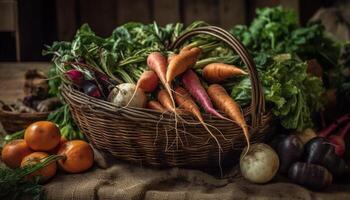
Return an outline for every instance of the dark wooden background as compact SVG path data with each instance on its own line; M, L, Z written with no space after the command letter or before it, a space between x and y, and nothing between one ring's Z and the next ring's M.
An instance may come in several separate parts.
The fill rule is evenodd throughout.
M71 40L75 33L76 29L84 23L88 23L97 34L103 36L108 36L116 26L130 21L134 21L148 23L155 21L161 25L173 22L181 22L188 24L195 20L203 20L211 24L220 26L224 28L229 28L236 24L245 24L250 22L254 16L255 9L259 7L282 5L297 10L299 14L301 23L305 24L308 20L319 7L331 4L332 0L302 1L304 0L18 0L18 7L21 57L21 61L40 61L50 59L41 56L41 52L45 44L50 44L56 40ZM15 60L15 45L13 33L0 33L0 61L11 61Z

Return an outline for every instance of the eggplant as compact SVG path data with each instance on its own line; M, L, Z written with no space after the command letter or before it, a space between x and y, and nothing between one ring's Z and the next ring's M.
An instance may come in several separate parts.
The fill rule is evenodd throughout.
M349 174L350 170L348 165L343 159L336 155L335 151L335 147L331 144L330 144L328 140L322 137L316 137L308 142L305 146L305 162L313 164L321 165L328 169L336 178L340 178L344 176Z
M304 149L303 148L303 144L301 140L295 135L289 135L289 136L282 138L278 143L276 147L276 151L279 157L280 163L279 173L285 174L288 173L288 170L291 165L292 164L300 160L303 154Z
M306 157L305 155L305 160L307 163L318 164L323 164L325 157L325 155L333 156L332 155L334 151L334 148L325 138L321 137L316 137L312 139L305 145L305 151Z
M332 174L324 167L310 163L296 162L290 168L288 172L288 176L290 180L297 184L307 187L311 189L322 189L332 184L333 178Z
M103 97L102 96L100 91L96 84L92 83L94 82L88 81L83 81L82 88L83 92L88 95L92 97L99 98Z

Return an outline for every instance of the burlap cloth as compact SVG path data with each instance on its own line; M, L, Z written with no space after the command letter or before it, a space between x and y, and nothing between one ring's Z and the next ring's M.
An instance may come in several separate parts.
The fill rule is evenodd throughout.
M85 173L79 174L68 174L60 173L50 182L45 185L45 194L47 199L73 199L78 200L101 199L115 199L119 200L130 199L136 200L141 199L153 200L157 199L178 200L208 200L216 199L221 200L244 199L346 199L350 199L350 185L334 185L327 189L321 192L313 192L297 185L289 183L284 180L275 180L268 184L260 185L250 184L237 174L235 170L227 173L224 178L217 178L202 171L176 168L166 169L154 169L137 166L123 162L105 162L113 159L102 157L100 153L96 153L96 166L91 170Z

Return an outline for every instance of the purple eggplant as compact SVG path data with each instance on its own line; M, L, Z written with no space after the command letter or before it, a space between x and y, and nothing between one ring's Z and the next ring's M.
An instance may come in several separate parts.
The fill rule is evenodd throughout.
M82 88L83 92L88 95L92 97L99 98L103 97L102 96L100 91L96 84L92 83L94 82L88 81L83 81Z
M296 162L290 168L288 172L288 176L293 182L312 189L322 189L332 184L333 178L332 174L324 167L317 165L308 163Z
M289 136L282 138L278 143L276 147L276 151L279 157L280 163L279 173L285 174L288 173L288 170L291 165L296 162L300 160L303 154L303 144L301 140L295 135L289 135Z
M334 145L330 144L328 140L322 137L316 137L309 141L305 146L305 161L308 163L314 164L321 165L327 168L335 177L340 178L345 175L349 174L350 169L348 165L343 159L336 155Z

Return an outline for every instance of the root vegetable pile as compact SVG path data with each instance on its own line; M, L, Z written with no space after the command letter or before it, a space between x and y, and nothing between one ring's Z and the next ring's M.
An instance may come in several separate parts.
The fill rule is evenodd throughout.
M251 147L252 131L249 118L242 110L247 110L252 100L252 86L250 74L256 74L249 71L238 55L222 41L209 35L197 35L190 38L176 49L168 49L178 36L195 28L210 25L204 22L195 22L187 27L179 23L170 24L164 27L153 24L130 23L117 27L108 38L97 36L86 23L80 28L71 42L56 42L46 49L45 54L53 55L54 68L50 69L50 94L57 94L61 85L66 85L85 94L87 98L99 101L109 101L121 109L136 109L159 114L161 120L165 114L173 118L176 123L171 125L176 133L176 140L180 137L178 124L200 124L201 130L207 132L209 138L203 138L203 143L213 141L217 143L219 156L222 151L219 136L220 130L216 129L215 124L210 124L211 120L227 120L242 130L242 142L246 149L241 158L241 169L247 179L257 183L264 183L271 180L278 170L295 182L310 187L321 188L330 184L332 175L335 179L347 170L346 163L342 156L347 155L345 138L349 130L349 114L342 117L327 128L321 129L318 138L313 132L303 133L305 129L312 130L322 126L316 120L325 116L321 114L325 104L325 87L334 87L338 100L341 93L349 97L348 77L342 75L337 84L330 84L331 74L338 74L350 60L342 58L350 48L344 44L339 44L328 38L321 24L311 24L301 28L294 13L281 7L258 9L256 19L248 26L235 26L229 32L243 43L254 61L266 104L266 112L271 112L283 132L292 131L300 132L295 136L285 137L276 147L278 159L270 148L263 145L259 146L259 154ZM81 142L61 142L56 129L40 136L42 141L52 137L48 143L38 141L35 127L29 127L25 134L25 141L19 140L4 148L4 162L10 166L19 166L22 159L33 151L58 152L61 160L57 162L63 170L73 173L83 171L91 167L93 156L88 145ZM59 124L60 132L70 140L82 137L69 112L67 105L49 116L51 120ZM323 69L316 71L306 62L315 58ZM307 181L308 173L314 170L319 179ZM74 158L75 153L84 155L80 161ZM350 112L347 104L341 114ZM251 163L252 157L259 157L257 163ZM322 144L324 138L332 147ZM68 149L56 148L59 144ZM255 174L259 170L267 174ZM269 160L274 165L266 166ZM18 157L10 161L13 154ZM326 155L324 160L318 155ZM267 113L254 113L262 116ZM197 120L188 123L187 119ZM325 67L334 68L333 72ZM18 147L12 147L18 143Z

